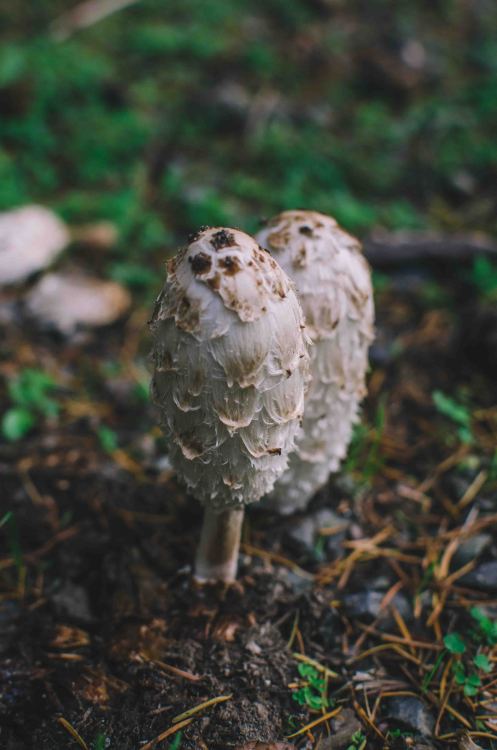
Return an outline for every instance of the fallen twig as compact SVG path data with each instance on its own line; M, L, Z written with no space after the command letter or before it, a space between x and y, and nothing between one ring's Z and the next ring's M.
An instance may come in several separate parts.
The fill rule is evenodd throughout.
M432 232L394 232L374 234L364 240L364 253L373 266L377 267L398 265L420 261L434 263L443 263L456 261L470 261L475 257L483 254L497 256L497 245L487 236L481 233L444 235Z

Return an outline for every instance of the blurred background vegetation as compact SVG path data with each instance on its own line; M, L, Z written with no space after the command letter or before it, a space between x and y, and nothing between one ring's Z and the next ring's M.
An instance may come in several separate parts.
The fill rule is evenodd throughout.
M105 260L107 274L136 288L150 286L165 252L200 224L228 224L254 231L258 219L285 208L304 207L331 213L351 231L363 234L375 227L497 231L497 5L491 0L252 0L140 0L62 41L54 35L54 21L75 5L67 0L38 0L24 3L0 0L0 210L35 200L52 206L72 224L107 218L117 225L121 239Z

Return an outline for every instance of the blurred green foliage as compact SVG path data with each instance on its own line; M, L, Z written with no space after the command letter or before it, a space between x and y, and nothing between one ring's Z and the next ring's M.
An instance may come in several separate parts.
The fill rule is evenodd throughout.
M496 230L497 116L497 6L485 0L441 0L391 3L386 0L190 0L142 0L60 43L51 36L52 21L74 4L65 0L37 0L36 4L4 0L0 5L0 209L33 200L51 204L71 223L105 218L117 223L122 236L112 268L113 276L136 286L148 285L149 277L139 263L157 264L165 249L200 224L235 224L254 231L258 218L285 208L310 207L335 215L350 230L360 232L374 225L413 228L426 226Z
M52 377L43 371L31 368L26 368L8 382L7 386L11 407L6 410L1 421L1 432L6 439L12 441L19 440L27 434L40 418L55 418L59 412L59 405L52 395L56 385Z

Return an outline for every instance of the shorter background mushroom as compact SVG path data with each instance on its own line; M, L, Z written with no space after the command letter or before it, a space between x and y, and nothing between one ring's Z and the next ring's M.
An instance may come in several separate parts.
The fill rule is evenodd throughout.
M272 253L296 285L308 331L314 345L311 349L311 386L306 398L303 430L298 439L296 452L291 455L288 469L277 482L270 503L280 512L291 512L304 507L313 494L326 482L330 473L337 470L351 440L353 424L358 420L359 404L366 392L365 381L368 364L368 348L373 338L374 310L370 269L362 254L360 242L348 234L330 217L311 211L286 211L270 220L257 237L258 241Z
M131 304L131 298L129 292L116 282L105 281L89 276L77 271L58 272L44 275L28 294L26 302L29 313L41 323L55 329L66 335L70 335L79 327L99 327L112 323L124 314Z
M273 258L245 233L233 229L212 228L200 231L168 264L168 278L158 299L151 323L155 369L152 384L152 396L159 408L173 466L191 493L205 505L204 525L195 565L196 577L201 580L231 580L235 577L243 507L269 493L286 466L303 413L304 391L308 376L308 358L302 312L291 283Z
M38 205L29 205L10 211L0 213L0 286L8 285L22 282L34 273L50 265L64 248L70 243L70 233L63 221L50 210Z

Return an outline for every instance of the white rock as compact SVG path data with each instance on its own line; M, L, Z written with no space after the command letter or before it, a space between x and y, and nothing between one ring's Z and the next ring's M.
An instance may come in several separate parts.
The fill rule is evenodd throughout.
M130 293L119 284L94 278L79 272L71 271L62 273L50 273L42 277L28 294L26 302L29 313L41 323L55 328L65 335L71 335L78 327L100 327L114 322L126 312L131 302Z
M306 321L307 329L314 345L311 349L311 365L312 383L306 399L303 431L298 440L296 452L290 457L289 468L276 484L270 505L284 513L303 508L312 496L327 480L330 473L336 471L348 448L354 423L358 420L359 404L365 393L365 379L368 366L368 348L374 336L374 308L370 269L362 254L360 243L340 228L333 218L311 211L286 211L272 219L257 236L258 242L269 250L296 285Z
M0 286L22 282L32 274L50 265L57 256L67 245L70 239L69 232L64 223L51 211L41 206L35 205L30 205L0 214Z
M168 279L157 301L151 325L154 342L153 354L155 369L152 385L152 396L159 408L173 466L192 494L211 508L236 508L258 500L272 489L276 479L285 469L303 413L304 393L308 377L308 353L302 313L292 285L274 259L249 236L237 230L212 228L200 231L168 264Z

